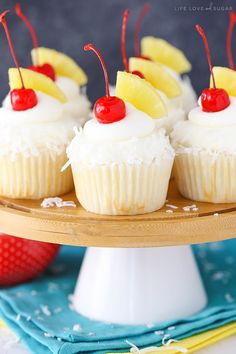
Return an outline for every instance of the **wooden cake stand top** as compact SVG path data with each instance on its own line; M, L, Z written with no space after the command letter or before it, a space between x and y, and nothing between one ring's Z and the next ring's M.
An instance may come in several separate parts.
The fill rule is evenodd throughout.
M14 200L0 197L0 230L4 233L28 239L68 245L103 247L154 247L209 242L233 238L236 236L236 204L214 204L194 202L181 197L177 191L174 181L171 181L166 204L178 207L176 209L166 206L156 212L137 216L113 216L99 215L87 212L80 206L73 192L63 196L63 200L72 200L78 205L75 209L71 207L61 208L44 208L40 206L42 200ZM197 209L183 210L184 207L191 206L195 204Z

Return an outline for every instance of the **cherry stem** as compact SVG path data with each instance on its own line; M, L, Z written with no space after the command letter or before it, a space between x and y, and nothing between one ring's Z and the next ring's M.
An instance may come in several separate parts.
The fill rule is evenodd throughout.
M129 64L126 53L126 32L128 20L129 15L129 11L130 10L126 9L123 14L122 28L121 35L121 48L122 58L124 66L126 72L129 72Z
M32 40L36 55L36 61L37 65L39 63L38 56L38 51L37 53L38 45L38 41L36 33L32 25L28 19L27 18L22 11L21 6L18 2L15 6L15 11L17 15L25 24L29 31L31 35Z
M211 58L210 51L207 39L204 31L200 25L196 25L196 28L199 33L201 36L203 40L205 47L207 58L211 75L212 77L213 83L213 87L216 88L215 78L214 75L213 71L212 62Z
M109 80L108 77L107 69L105 63L101 54L98 50L93 44L89 43L84 46L84 50L87 51L91 50L96 54L100 61L104 74L106 89L106 96L110 98Z
M232 37L234 28L236 21L236 12L235 14L232 10L229 14L229 25L227 33L227 43L226 41L227 51L228 61L230 69L235 70L234 59L233 60L232 43Z
M140 37L141 27L144 19L146 15L149 11L151 6L150 3L146 3L143 7L140 12L137 20L135 24L134 37L134 45L135 55L136 57L140 57L141 55L140 41Z
M20 68L19 63L17 59L16 54L14 50L10 34L8 28L6 20L6 16L9 12L9 10L6 10L0 14L0 21L5 31L7 39L12 56L16 67L18 70L21 82L22 88L25 88L22 75Z

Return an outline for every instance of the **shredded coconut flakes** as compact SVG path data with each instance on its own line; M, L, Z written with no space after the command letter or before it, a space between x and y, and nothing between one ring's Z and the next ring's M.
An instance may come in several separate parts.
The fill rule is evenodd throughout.
M41 206L41 207L46 208L53 207L55 206L60 208L65 207L76 207L76 205L74 201L63 201L63 199L58 197L53 197L49 198L46 198L42 201Z

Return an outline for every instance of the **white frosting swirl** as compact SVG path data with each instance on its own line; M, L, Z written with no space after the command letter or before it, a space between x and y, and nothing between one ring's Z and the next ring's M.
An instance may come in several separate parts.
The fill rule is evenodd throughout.
M182 94L177 97L172 99L171 101L172 101L181 108L183 108L187 115L190 111L190 110L197 106L197 97L195 92L192 86L189 76L185 75L182 77L174 71L168 67L164 67L174 79L175 78L178 82L181 88Z
M167 109L168 115L157 119L155 119L156 126L159 128L164 128L169 136L169 134L170 134L173 129L174 125L179 121L186 119L186 113L184 109L182 107L182 98L178 101L176 101L176 98L172 99L169 99L162 91L158 90L157 90L159 94L164 102ZM115 86L110 85L110 91L111 95L115 95Z
M62 104L57 100L39 91L34 91L36 92L38 101L37 105L30 109L23 111L17 111L13 110L11 105L10 94L8 94L4 100L1 108L0 109L0 124L21 125L27 123L44 122L48 122L55 121L61 119L63 111L62 108Z
M174 152L165 133L164 129L157 130L154 120L131 105L126 103L127 113L125 118L118 122L107 124L100 124L94 119L86 123L84 128L78 132L67 150L70 163L77 162L94 165L98 164L123 163L148 163L154 161L159 162L163 159L173 159Z
M63 92L68 100L72 100L77 98L78 97L80 93L80 89L77 83L73 80L67 77L61 76L57 76L55 82L57 85Z
M63 152L73 136L73 127L78 124L77 120L73 117L65 114L63 105L57 100L39 91L35 91L38 99L38 104L31 109L23 111L14 111L10 103L9 94L4 101L3 106L0 110L0 157L6 155L10 155L10 158L14 160L15 156L20 152L26 156L37 155L43 150L46 150L50 152L52 157Z
M231 103L229 107L219 112L208 113L202 111L201 106L194 109L189 113L189 117L187 121L177 123L171 136L173 146L177 149L177 152L188 152L201 151L203 150L214 153L225 152L236 154L236 98L230 97Z
M91 105L87 97L86 92L82 92L82 90L75 81L69 78L60 76L57 76L56 81L56 83L63 92L65 95L67 99L67 101L64 105L64 107L65 111L71 115L73 115L78 118L81 125L85 124L84 123L89 117Z
M99 123L95 117L91 120L86 123L84 127L84 136L89 140L95 142L104 142L102 141L110 142L126 140L134 138L138 138L143 137L150 134L154 130L155 126L154 120L144 113L136 109L135 107L128 103L126 103L126 117L119 121L109 124L103 124Z
M171 99L170 99L161 91L157 90L163 101L164 102L167 109L168 115L155 120L156 126L159 128L164 128L169 136L170 132L171 133L176 123L178 122L186 119L186 114L184 110L177 104L175 100Z

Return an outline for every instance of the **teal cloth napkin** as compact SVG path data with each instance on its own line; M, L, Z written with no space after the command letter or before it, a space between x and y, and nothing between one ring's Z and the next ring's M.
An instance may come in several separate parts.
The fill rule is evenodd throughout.
M221 326L232 321L236 320L236 259L235 255L236 247L236 240L192 246L202 274L209 300L207 308L196 315L176 321L170 321L163 323L138 326L124 326L92 321L74 312L70 305L70 296L73 292L78 272L78 267L83 257L84 249L75 247L63 247L56 261L44 275L33 282L8 289L1 289L0 294L0 315L34 354L51 353L69 354L85 352L104 353L111 351L126 351L130 349L127 340L139 347L154 345L160 345L164 334L169 334L170 338L180 339L203 331Z

